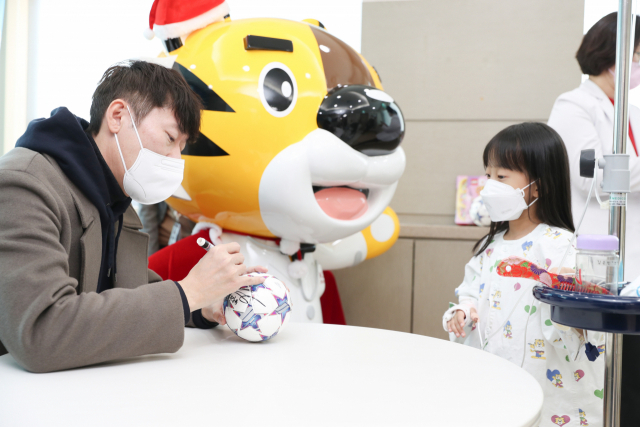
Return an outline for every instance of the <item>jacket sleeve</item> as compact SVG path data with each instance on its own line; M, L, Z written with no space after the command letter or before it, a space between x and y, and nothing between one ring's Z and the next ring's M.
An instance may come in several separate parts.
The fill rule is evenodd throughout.
M462 283L456 290L456 295L458 298L460 304L468 305L476 309L480 294L482 265L484 254L477 256L475 256L469 261L465 267L465 275Z
M163 281L161 276L154 271L150 269L148 269L148 283L154 283Z
M100 293L77 293L77 280L69 275L68 254L65 249L71 239L69 218L63 201L35 177L25 171L3 170L0 174L0 340L17 361L28 370L35 372L55 371L140 355L177 351L182 345L184 337L184 317L179 292L172 280L143 285L135 289L113 289Z
M570 175L572 187L587 197L591 184L591 179L580 177L579 163L581 151L587 149L594 149L596 159L612 152L612 147L606 147L600 138L591 115L576 101L562 96L556 100L547 124L559 133L565 144L570 164ZM632 192L640 192L640 161L633 152L628 154L632 154L630 160L631 177L630 188ZM598 183L602 182L603 171L598 169ZM598 190L603 191L597 186L594 191Z
M460 304L451 306L443 315L443 329L448 333L447 323L455 314L456 310L462 310L466 316L464 330L467 337L456 337L454 333L449 333L451 341L466 343L472 330L471 321L469 315L470 309L474 307L477 311L480 291L480 285L483 256L483 254L472 258L465 267L465 275L462 284L457 288L455 292Z
M580 155L582 150L589 149L594 149L596 158L601 158L603 155L603 143L600 138L592 119L586 110L575 102L561 96L556 100L549 118L548 125L558 132L565 144L567 151L570 167L570 176L572 188L577 190L586 197L588 194L592 181L588 178L584 178L580 176ZM601 182L602 178L602 170L599 170L598 181Z

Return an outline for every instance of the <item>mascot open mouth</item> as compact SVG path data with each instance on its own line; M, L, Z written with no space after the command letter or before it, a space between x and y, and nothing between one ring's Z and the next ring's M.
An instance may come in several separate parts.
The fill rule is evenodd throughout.
M370 156L357 151L330 132L319 128L310 132L300 141L285 148L272 159L262 175L259 192L260 210L265 224L273 235L289 240L310 243L328 243L359 232L375 221L389 204L405 166L405 155L401 146L386 155Z
M313 191L317 202L324 213L333 218L343 220L351 220L359 218L366 213L368 209L368 205L367 201L369 193L369 189L359 189L346 186L322 187L324 186L313 186Z

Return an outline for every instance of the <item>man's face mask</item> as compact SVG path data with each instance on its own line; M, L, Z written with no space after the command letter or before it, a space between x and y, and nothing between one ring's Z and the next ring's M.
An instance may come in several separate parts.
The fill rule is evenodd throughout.
M177 190L183 179L184 165L185 161L181 159L176 159L161 155L143 147L134 119L127 104L127 107L141 149L132 167L128 170L125 163L119 143L117 134L114 134L125 171L123 185L126 193L134 200L142 204L154 204L166 200Z
M524 199L525 194L524 190L533 184L533 182L522 189L515 189L509 185L492 179L489 179L480 194L492 221L496 222L516 220L521 216L523 211L535 203L538 199L534 200L528 206Z

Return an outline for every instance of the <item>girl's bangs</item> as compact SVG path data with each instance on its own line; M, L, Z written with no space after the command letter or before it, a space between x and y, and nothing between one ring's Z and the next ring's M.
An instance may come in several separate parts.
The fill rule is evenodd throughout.
M520 143L516 140L509 140L500 138L500 134L491 140L485 149L483 159L485 168L490 167L496 167L526 173L524 166L524 157Z

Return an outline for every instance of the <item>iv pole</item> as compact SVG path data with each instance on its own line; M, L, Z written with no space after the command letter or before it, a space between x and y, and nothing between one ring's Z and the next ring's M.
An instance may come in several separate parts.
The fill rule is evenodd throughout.
M619 0L619 8L617 21L615 92L615 110L614 117L613 154L626 154L628 127L628 106L629 74L634 45L635 16L632 11L633 0ZM604 426L609 427L618 427L620 423L622 346L623 335L618 333L606 333L605 367L604 412ZM610 200L609 234L617 236L619 240L620 267L618 280L619 284L624 282L627 193L612 193Z

